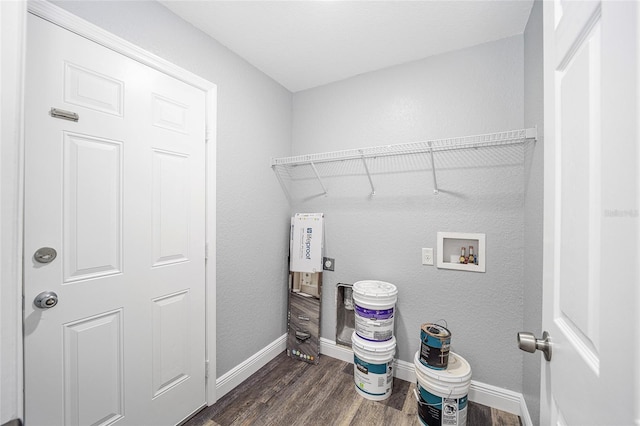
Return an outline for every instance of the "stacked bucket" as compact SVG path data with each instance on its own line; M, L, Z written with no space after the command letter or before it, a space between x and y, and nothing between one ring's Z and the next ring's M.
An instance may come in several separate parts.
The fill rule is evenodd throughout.
M394 326L395 306L397 299L397 289L395 285L381 281L366 280L353 283L352 293L355 315L355 330L352 335L352 347L354 355L354 376L355 388L360 395L368 399L378 401L386 399L391 395L393 384L393 363L396 351L396 340L394 336Z
M417 389L416 396L418 403L418 414L421 424L428 426L439 426L443 425L466 426L468 393L471 380L471 369L469 363L462 357L450 351L451 333L448 329L438 324L427 323L422 325L420 334L421 342L420 350L416 352L414 359L415 371L417 379Z

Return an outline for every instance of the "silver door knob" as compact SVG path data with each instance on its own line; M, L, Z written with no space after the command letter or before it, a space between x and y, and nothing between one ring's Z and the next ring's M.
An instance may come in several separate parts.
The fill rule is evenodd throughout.
M541 350L544 354L545 360L550 361L552 356L552 349L550 340L549 335L545 330L543 333L542 339L537 339L532 333L526 332L519 332L517 336L518 344L519 348L524 351L528 352L533 353L537 350Z
M48 309L54 307L58 302L58 297L56 293L52 291L46 291L37 295L34 301L35 306L42 309Z

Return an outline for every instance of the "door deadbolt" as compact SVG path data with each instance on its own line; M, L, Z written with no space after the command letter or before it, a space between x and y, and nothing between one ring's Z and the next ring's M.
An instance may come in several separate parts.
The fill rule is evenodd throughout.
M552 351L551 344L548 332L544 331L543 334L542 339L537 339L532 333L526 332L519 332L517 336L518 344L519 348L524 351L534 353L537 349L543 352L546 361L550 361L552 356Z
M42 247L37 250L34 254L34 258L37 262L45 264L52 262L56 258L57 254L56 250L52 248L48 247Z
M46 291L37 295L34 301L35 306L42 309L48 309L54 307L58 302L58 297L56 293L52 291Z

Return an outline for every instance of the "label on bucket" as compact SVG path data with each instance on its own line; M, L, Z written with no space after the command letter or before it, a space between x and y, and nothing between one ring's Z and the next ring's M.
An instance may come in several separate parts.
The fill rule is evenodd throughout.
M418 384L420 390L419 395L418 410L418 414L422 424L429 426L465 426L467 418L467 407L468 397L466 396L459 398L444 398L430 393L424 389Z
M450 335L446 336L435 336L422 330L421 333L421 339L420 362L426 366L435 369L447 369L450 347Z
M355 304L355 331L362 338L373 341L382 341L390 339L393 335L394 317L394 309L374 310L361 307Z
M354 355L354 379L356 387L361 391L372 396L388 396L391 391L393 378L391 362L387 362L380 364L374 364L365 362Z

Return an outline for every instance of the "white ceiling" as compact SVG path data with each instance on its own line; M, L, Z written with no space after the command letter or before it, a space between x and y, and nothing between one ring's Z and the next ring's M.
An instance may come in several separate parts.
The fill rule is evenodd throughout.
M366 1L304 1L223 1L163 0L162 4L239 55L291 91L295 92L322 85L371 71L523 33L533 4L533 0L478 0Z

